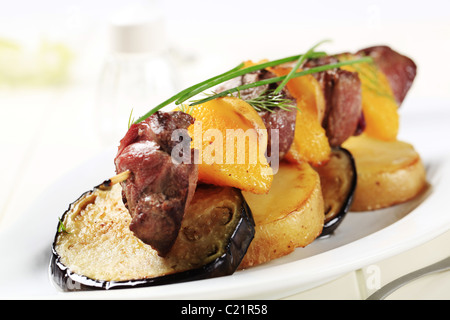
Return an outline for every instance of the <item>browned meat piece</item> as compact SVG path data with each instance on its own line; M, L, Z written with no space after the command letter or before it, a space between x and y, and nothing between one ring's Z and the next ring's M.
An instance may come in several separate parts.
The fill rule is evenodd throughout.
M417 70L417 67L413 60L397 52L386 46L374 46L359 51L358 54L363 54L372 57L379 68L386 76L389 82L397 103L401 105L415 78Z
M130 230L145 243L151 245L162 256L166 255L170 250L178 234L184 213L191 200L196 188L198 175L198 169L193 160L193 151L188 147L189 155L177 154L178 159L188 156L190 161L186 163L175 161L171 155L172 151L179 141L172 141L172 133L177 129L187 129L194 120L190 115L180 112L158 112L139 124L133 124L121 141L115 161L117 174L130 169L132 175L122 183L124 203L128 209L132 218ZM183 137L185 143L189 146L190 139L187 132ZM183 148L177 148L178 152L183 153Z
M325 130L331 146L340 146L344 141L357 132L360 121L362 111L361 88L361 83L358 74L353 72L337 69L333 69L313 74L315 78L319 81L323 91L326 103L325 115L322 124ZM305 69L338 62L337 58L331 56L327 56L308 61L303 66Z
M340 145L357 131L362 111L361 88L361 83L358 75L352 72L342 70L338 70L335 75L334 82L333 93L331 99L331 105L333 106L329 111L324 124L331 146L338 146Z
M279 146L278 150L279 156L279 160L283 158L290 148L294 138L295 126L297 112L295 108L288 110L284 110L279 108L275 108L271 111L262 111L258 112L262 119L268 132L268 138L267 155L272 158L273 157L271 148L272 142L272 137L271 130L274 129L278 130L278 136ZM231 80L221 85L216 91L219 92L242 85L256 82L265 79L271 78L275 76L274 74L266 70L260 70L246 74L240 77ZM274 90L279 84L270 84L244 90L240 91L239 94L234 94L245 100L255 98L265 91L270 90ZM292 100L293 107L295 105L295 101L286 88L285 88L280 92L284 97Z
M268 138L267 155L273 159L272 148L271 150L273 136L271 133L271 129L278 129L278 149L279 159L281 160L289 150L293 142L295 129L296 117L297 114L296 109L288 110L277 108L272 112L267 111L259 113L268 131Z

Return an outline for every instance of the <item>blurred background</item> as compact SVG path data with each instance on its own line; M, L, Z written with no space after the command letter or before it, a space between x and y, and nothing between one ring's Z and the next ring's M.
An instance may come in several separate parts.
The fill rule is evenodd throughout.
M320 48L328 52L354 51L371 45L385 44L413 58L418 66L418 77L407 99L424 102L421 107L428 108L428 101L439 98L447 101L450 97L449 65L444 61L450 54L450 2L442 0L416 1L326 1L260 0L256 1L156 0L139 1L97 0L59 1L55 0L23 1L0 1L0 136L2 179L0 190L0 228L9 225L50 185L66 173L105 149L117 146L119 138L124 135L129 118L136 118L177 91L232 67L247 59L279 58L303 52L322 39L334 40ZM84 177L89 188L93 182Z

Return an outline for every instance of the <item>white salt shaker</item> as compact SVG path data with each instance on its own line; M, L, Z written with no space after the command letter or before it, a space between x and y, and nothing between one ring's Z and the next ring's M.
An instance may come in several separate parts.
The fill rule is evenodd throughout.
M104 142L117 144L127 131L130 117L136 119L176 92L176 77L173 70L167 49L165 28L163 16L153 7L144 7L140 6L127 9L112 18L110 26L110 41L111 51L104 64L100 77L98 86L94 124Z

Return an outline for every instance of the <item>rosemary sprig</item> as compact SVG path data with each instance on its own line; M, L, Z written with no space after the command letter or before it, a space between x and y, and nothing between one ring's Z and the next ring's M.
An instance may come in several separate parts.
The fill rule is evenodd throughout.
M231 93L256 87L264 85L278 82L284 80L286 76L279 76L243 85L223 91L223 92L210 96L204 99L198 100L190 104L190 106L193 106L207 102L214 99L229 95ZM294 73L291 77L291 79L294 78L299 77L332 69L347 65L357 64L358 63L371 62L373 58L367 57L351 60L315 67L302 71Z
M283 94L279 93L275 93L275 90L265 90L259 95L257 97L245 100L249 104L257 111L259 112L263 111L274 112L274 108L279 108L285 110L289 110L298 107L291 99L286 98Z

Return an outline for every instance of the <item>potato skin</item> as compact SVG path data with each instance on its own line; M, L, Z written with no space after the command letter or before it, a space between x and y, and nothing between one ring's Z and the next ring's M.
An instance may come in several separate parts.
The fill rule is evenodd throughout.
M286 255L294 251L298 247L304 247L311 243L321 234L324 222L324 206L319 175L307 163L297 164L282 163L277 174L275 175L272 187L267 195L257 195L249 193L242 193L252 211L255 222L255 236L239 268L242 269L257 265Z
M353 155L356 163L358 180L351 211L369 211L389 207L410 200L419 194L427 187L426 172L420 156L411 144L401 141L383 141L363 136L359 137L354 137L348 140L344 145Z

